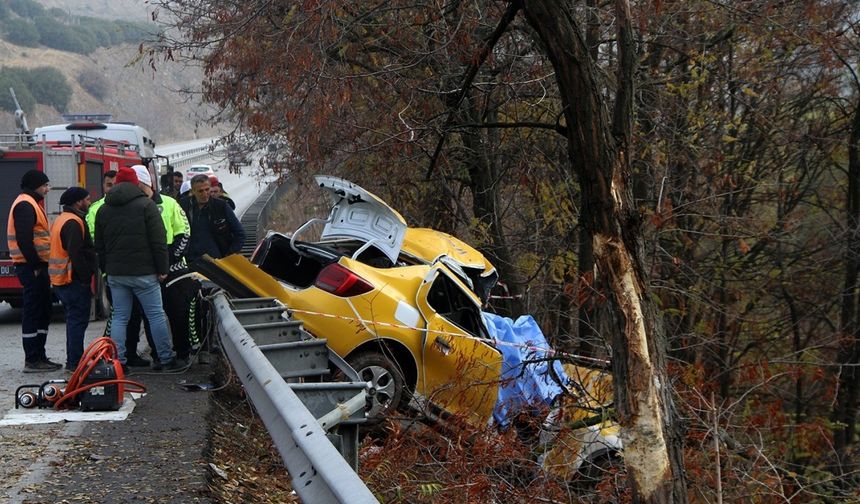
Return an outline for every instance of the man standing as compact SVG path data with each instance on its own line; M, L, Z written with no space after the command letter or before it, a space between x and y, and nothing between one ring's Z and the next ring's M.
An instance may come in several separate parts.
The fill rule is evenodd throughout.
M203 174L193 176L191 180L191 188L190 197L180 201L190 222L191 230L191 244L188 256L190 262L206 254L217 259L241 250L245 237L245 233L234 212L224 200L211 197L209 176Z
M224 190L223 185L217 178L216 176L210 176L210 197L221 199L227 202L231 209L235 211L236 207L235 203Z
M116 170L111 170L104 173L102 177L103 181L102 190L103 188L103 196L99 199L92 203L86 217L86 222L90 232L90 236L94 239L95 227L95 217L98 211L105 202L105 196L115 184L115 178L117 174Z
M30 373L57 370L62 366L48 359L45 350L52 305L51 300L50 283L47 270L50 251L50 232L46 213L40 204L50 189L48 177L42 172L37 170L30 170L22 176L20 185L22 192L13 202L7 223L7 239L10 256L14 264L16 274L23 287L22 314L22 337L25 356L24 372Z
M126 331L134 296L140 301L144 312L151 325L153 338L160 363L152 370L177 369L171 346L169 331L163 307L159 282L168 276L168 255L165 229L156 205L138 185L138 179L134 169L122 167L118 172L116 179L117 184L108 194L96 217L95 245L103 271L107 273L113 300L113 309L111 325L111 337L116 342L120 361L126 365Z
M91 280L96 268L96 255L90 235L84 223L84 217L91 205L89 191L79 187L70 187L61 196L62 212L51 227L50 256L48 272L55 292L63 305L66 317L66 370L74 371L83 355L85 331L88 325L91 297Z
M183 182L184 175L178 171L174 171L172 166L168 165L168 172L161 178L162 186L160 192L163 195L169 196L175 199L179 198L180 189Z
M92 203L87 213L85 218L89 233L92 241L95 242L95 218L98 211L105 202L105 196L115 184L115 178L117 174L116 170L109 170L102 175L102 197ZM105 280L102 285L109 300L111 299L110 292L105 279L101 272L100 280ZM111 317L108 315L105 327L104 335L110 337L110 329Z
M169 255L169 273L167 279L162 284L162 298L172 334L174 349L181 366L189 358L191 347L189 328L189 311L198 290L195 281L188 278L173 281L179 276L187 272L185 258L190 238L190 227L184 212L175 199L154 192L151 187L151 177L146 167L142 165L136 165L131 167L136 173L141 190L148 194L158 207L166 232L166 239ZM129 364L134 359L145 361L135 353L139 339L139 330L142 314L136 303L127 328L127 355ZM151 340L151 330L148 319L143 319L148 340Z

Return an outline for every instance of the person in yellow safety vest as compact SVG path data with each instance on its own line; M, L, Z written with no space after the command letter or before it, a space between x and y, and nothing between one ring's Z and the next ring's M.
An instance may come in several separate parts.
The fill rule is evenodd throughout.
M136 172L141 189L147 193L159 208L166 232L170 266L168 276L162 284L163 305L170 325L176 358L180 365L185 365L191 351L191 343L197 340L195 325L190 322L193 313L192 308L199 288L197 282L188 278L176 279L188 272L185 257L190 241L190 227L185 213L175 199L152 190L151 183L152 179L148 169L142 165L135 165L131 167ZM136 353L140 325L143 321L147 340L151 340L151 331L141 309L135 304L128 324L126 345L127 353L127 365L132 366L141 366L148 365L148 361ZM150 349L154 347L150 341ZM158 357L153 355L154 361Z
M105 203L105 196L114 185L117 173L115 170L111 170L104 173L102 177L102 197L92 203L86 215L86 222L91 236L94 240L95 228L95 218L99 208Z
M91 205L89 191L80 187L71 187L60 196L62 212L51 227L50 253L48 273L55 293L63 305L66 317L66 370L71 372L76 369L83 355L85 333L88 325L91 299L91 285L92 277L97 268L97 258L90 234L84 222L84 218Z
M47 271L50 248L50 232L46 213L40 204L50 189L48 177L42 172L37 170L29 170L22 176L20 185L22 192L12 204L7 223L7 242L10 256L14 265L16 275L23 286L22 299L22 340L25 357L24 372L31 373L57 370L62 366L48 359L45 348L52 307L50 284Z
M105 202L105 197L110 190L115 184L117 170L110 170L102 174L102 197L92 203L86 215L86 222L91 238L94 243L95 235L95 218L99 209ZM105 292L109 301L111 300L110 290L106 282L106 276L101 273L96 273L101 275L101 278L105 280L102 284ZM111 317L107 315L104 332L104 336L110 337Z

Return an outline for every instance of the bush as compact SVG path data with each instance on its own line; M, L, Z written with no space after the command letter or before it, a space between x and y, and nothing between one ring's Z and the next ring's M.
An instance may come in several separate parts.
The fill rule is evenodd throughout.
M85 54L91 53L96 47L94 39L87 34L78 31L47 16L42 16L37 19L35 23L40 35L42 43L47 46L55 49Z
M22 108L26 112L32 112L37 102L29 90L27 85L21 77L22 75L21 69L16 69L8 67L2 67L0 70L0 108L10 112L14 112L16 107L8 88L13 88Z
M10 8L21 17L30 18L35 18L45 14L45 9L40 4L32 0L10 0L9 3Z
M36 27L31 21L19 20L10 21L6 23L6 40L14 44L30 47L35 47L39 45L40 39L40 34Z
M99 100L104 100L109 92L108 82L102 74L96 70L92 69L84 69L78 76L78 82L82 87L86 91L92 96Z
M28 85L33 96L38 103L49 105L61 112L66 111L72 95L72 90L63 74L57 69L50 67L39 67L30 71L25 78Z
M6 40L14 44L30 47L35 47L39 45L39 32L34 24L29 21L19 20L6 23Z
M0 72L0 108L10 111L15 111L15 106L8 89L13 87L24 112L32 112L36 102L51 106L62 112L66 110L71 99L72 91L64 75L55 68L47 67L40 67L30 70L14 67L1 67Z

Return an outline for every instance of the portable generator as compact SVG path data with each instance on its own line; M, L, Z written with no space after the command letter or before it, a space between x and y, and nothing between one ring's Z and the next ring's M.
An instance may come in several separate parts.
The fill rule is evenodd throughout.
M119 360L101 359L81 381L81 387L86 389L78 395L80 410L85 411L108 411L117 410L122 406L124 391L123 384L116 381L125 379ZM110 382L110 384L105 384L86 387L101 382Z

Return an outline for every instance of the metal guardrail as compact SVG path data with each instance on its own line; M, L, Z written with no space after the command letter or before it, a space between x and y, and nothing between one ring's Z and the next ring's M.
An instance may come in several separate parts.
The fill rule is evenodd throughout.
M366 383L288 383L285 378L328 373L328 358L339 359L335 354L329 352L325 340L304 338L300 323L281 319L282 307L276 307L270 299L228 300L225 293L217 293L213 299L222 345L232 365L280 453L287 469L293 479L292 486L302 501L308 504L358 504L378 502L347 461L350 457L357 462L358 424L363 422ZM326 430L339 425L348 427L343 437L327 434ZM342 369L357 380L355 373L348 366ZM341 445L341 452L336 448L332 440ZM306 405L316 410L313 414Z
M265 237L267 225L269 221L271 213L277 205L282 197L289 189L290 185L290 180L280 182L273 182L266 188L252 205L248 207L240 217L240 221L245 231L245 241L241 250L242 254L250 258L258 243Z
M183 150L178 152L172 153L166 155L170 164L175 169L186 167L198 160L213 156L225 150L223 145L215 143L208 143L205 145Z

